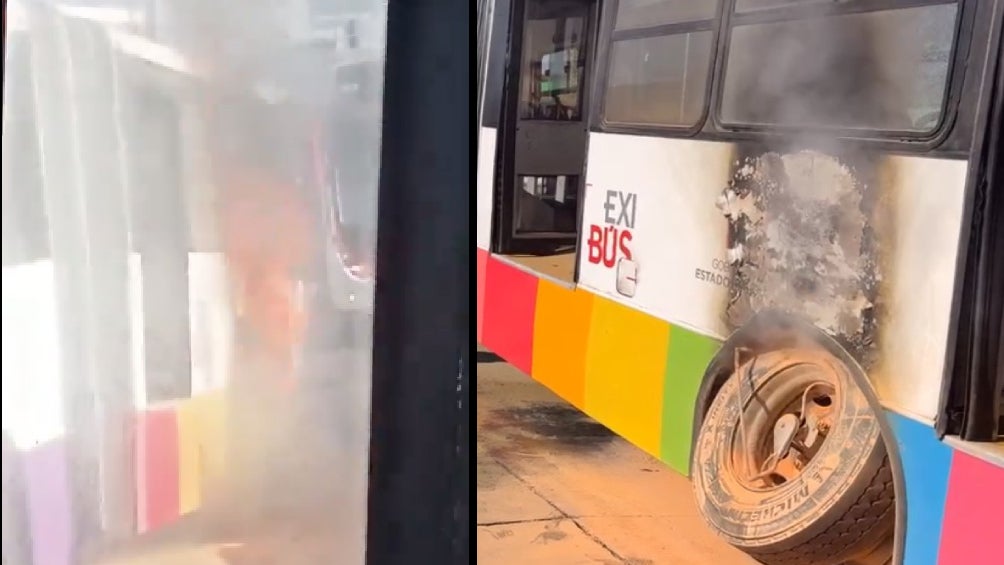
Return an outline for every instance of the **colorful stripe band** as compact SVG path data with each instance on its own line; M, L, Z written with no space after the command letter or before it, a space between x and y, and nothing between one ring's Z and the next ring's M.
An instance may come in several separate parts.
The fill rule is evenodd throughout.
M681 473L688 474L694 404L704 371L720 342L581 289L568 288L538 278L479 249L477 253L477 341L620 435ZM1004 527L999 513L1004 509L1004 469L957 450L939 440L931 427L894 413L889 414L904 466L907 498L905 565L998 565L1004 562L1004 547L999 543Z

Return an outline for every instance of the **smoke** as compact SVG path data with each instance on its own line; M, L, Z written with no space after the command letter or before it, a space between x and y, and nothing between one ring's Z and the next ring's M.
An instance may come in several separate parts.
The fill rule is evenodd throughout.
M314 37L295 6L285 2L180 0L171 6L178 48L190 58L202 82L195 98L200 118L208 125L206 150L213 184L218 192L216 207L231 278L236 279L240 303L233 370L228 403L228 469L214 513L219 521L250 531L293 523L312 528L331 528L335 534L324 542L325 561L360 561L365 513L365 477L368 436L368 318L332 311L327 294L332 291L330 278L343 276L331 262L332 205L350 208L337 211L345 222L372 228L340 234L339 243L351 239L355 255L373 256L375 215L379 142L382 57L364 62L379 69L375 76L356 77L371 83L355 83L354 96L340 96L335 80L345 74L339 61L350 58L357 43ZM338 27L361 17L358 10L334 15L335 33L358 33L358 24ZM346 332L363 338L352 352L332 349ZM355 154L346 154L341 140L353 137ZM380 16L380 6L375 2L361 7ZM333 189L344 191L326 201L321 192ZM350 179L346 186L331 187L336 180Z
M838 27L820 21L737 27L733 33L730 68L737 71L729 74L734 83L726 87L726 93L757 93L752 97L728 99L723 109L726 119L765 124L780 124L802 127L840 124L851 126L888 122L895 111L897 101L887 99L874 55L875 45L869 26ZM753 53L759 55L758 61L751 58Z
M938 111L943 93L957 7L953 4L830 16L764 24L740 25L733 28L722 105L723 120L734 123L772 124L793 128L801 134L817 133L819 137L829 137L818 128L911 131L923 132L934 124L920 124L915 114L919 110Z

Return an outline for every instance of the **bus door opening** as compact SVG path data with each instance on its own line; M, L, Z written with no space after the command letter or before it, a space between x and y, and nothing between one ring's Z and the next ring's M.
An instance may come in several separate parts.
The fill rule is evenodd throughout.
M506 89L500 126L501 136L497 163L493 250L537 272L569 282L574 280L586 157L588 91L596 4L590 0L521 0L514 3L509 46L509 62L506 79Z

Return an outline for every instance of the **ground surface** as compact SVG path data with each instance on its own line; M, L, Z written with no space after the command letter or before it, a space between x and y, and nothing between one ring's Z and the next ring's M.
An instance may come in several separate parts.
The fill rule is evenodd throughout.
M755 565L755 561L716 538L697 516L689 481L596 423L512 367L487 352L479 352L477 370L477 562L481 565L574 565L578 564Z

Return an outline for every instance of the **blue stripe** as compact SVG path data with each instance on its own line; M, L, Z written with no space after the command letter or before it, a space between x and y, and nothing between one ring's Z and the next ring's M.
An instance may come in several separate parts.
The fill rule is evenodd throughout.
M903 565L936 565L940 543L943 518L953 450L938 439L932 427L891 412L889 416L899 449L904 469L906 488L906 535Z

